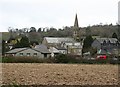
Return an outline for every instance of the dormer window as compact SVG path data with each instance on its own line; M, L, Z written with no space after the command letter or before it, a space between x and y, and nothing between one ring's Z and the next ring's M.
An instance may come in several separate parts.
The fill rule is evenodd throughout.
M120 44L119 41L116 41L116 46L118 46Z
M107 43L108 43L109 46L111 43L109 39Z
M110 43L110 40L108 40L107 43Z
M104 39L103 44L104 45L106 45L106 41Z

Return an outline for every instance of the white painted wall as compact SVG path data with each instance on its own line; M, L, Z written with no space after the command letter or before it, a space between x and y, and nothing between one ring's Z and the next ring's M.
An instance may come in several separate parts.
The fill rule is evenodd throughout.
M28 49L17 53L15 56L21 56L20 53L23 53L23 56L28 56L27 53L30 53L30 56L34 56L34 53L37 53L37 57L42 58L44 58L44 55L37 51L30 49Z

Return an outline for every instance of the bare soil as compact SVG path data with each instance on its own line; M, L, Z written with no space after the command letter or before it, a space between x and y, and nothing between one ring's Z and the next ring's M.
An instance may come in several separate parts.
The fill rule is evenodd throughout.
M102 65L95 65L77 64L48 64L30 63L1 63L2 65L2 84L7 84L7 85L11 84L15 83L13 84L30 85L65 85L100 85L117 85L118 83L118 65L108 65L110 64Z

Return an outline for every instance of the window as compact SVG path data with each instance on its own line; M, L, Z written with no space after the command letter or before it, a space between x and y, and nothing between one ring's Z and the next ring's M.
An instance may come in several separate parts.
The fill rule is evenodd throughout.
M116 46L119 46L119 42L117 40L116 42Z
M23 56L23 53L20 53L20 56Z
M47 56L47 54L44 54L45 59Z
M104 40L102 44L102 45L106 45L106 41Z
M30 53L27 53L27 56L30 56Z
M111 44L110 39L108 42L109 47Z
M34 56L37 56L37 53L34 53Z

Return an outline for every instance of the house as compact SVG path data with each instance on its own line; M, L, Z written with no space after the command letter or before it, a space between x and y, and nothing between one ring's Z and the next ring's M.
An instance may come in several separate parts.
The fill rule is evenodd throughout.
M57 51L58 49L60 53L65 54L80 55L82 55L82 51L83 45L81 41L81 37L79 25L77 15L76 13L73 29L73 34L71 38L69 37L44 37L43 42L42 40L42 44L46 45L48 48L53 47L57 49Z
M82 47L83 47L81 43L76 41L72 38L68 38L54 37L45 37L42 43L48 47L48 48L53 47L54 47L60 51L61 53L66 54L78 55L82 55Z
M51 57L53 57L60 53L59 50L58 50L54 47L50 47L49 50L51 53Z
M47 50L43 48L44 49L34 48L35 49L31 48L17 48L12 50L11 50L7 52L6 51L6 56L32 56L40 58L46 58L50 57L50 53L49 50Z
M67 48L61 47L62 46L57 46L56 49L60 51L58 52L62 54L67 54Z
M120 42L115 38L97 38L93 41L92 46L92 47L97 49L98 53L97 51L98 54L102 53L107 54L116 54L117 56L118 52L117 51L119 50L120 46Z
M63 47L67 49L67 53L69 54L76 55L82 55L82 52L83 44L79 42L64 42L60 45Z
M56 47L60 45L61 43L66 41L69 42L73 42L75 40L73 38L63 37L44 37L43 42L42 40L42 44L46 45L48 48L51 47Z
M84 59L88 59L91 58L91 53L89 52L85 52L87 53L83 53L83 57Z

